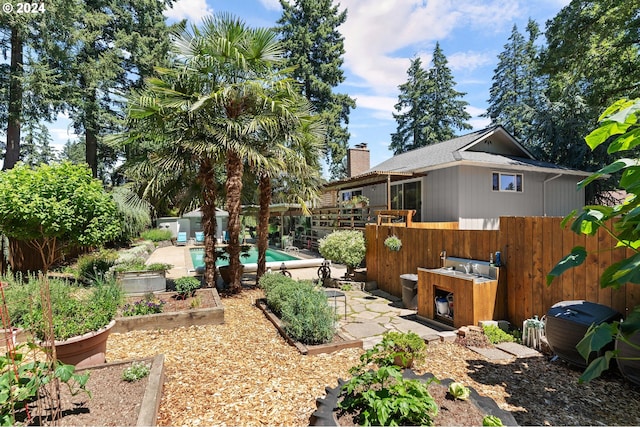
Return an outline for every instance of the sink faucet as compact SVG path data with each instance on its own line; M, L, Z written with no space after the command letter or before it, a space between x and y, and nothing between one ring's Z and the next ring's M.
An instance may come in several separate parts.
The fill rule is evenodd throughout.
M472 269L470 270L475 274L480 274L479 269L479 264L475 263L471 265Z
M467 273L468 275L470 268L470 263L462 264L463 263L459 264L459 266L464 268L466 274Z
M442 265L440 266L444 268L446 265L446 250L443 250L440 255L441 260L442 264Z

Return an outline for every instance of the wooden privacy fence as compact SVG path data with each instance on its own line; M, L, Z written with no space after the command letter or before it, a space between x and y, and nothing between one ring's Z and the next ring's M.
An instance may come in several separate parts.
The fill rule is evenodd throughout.
M501 251L504 266L500 270L494 315L494 319L506 319L517 325L534 315L543 316L553 304L560 301L582 299L607 305L625 314L636 305L640 305L640 285L629 284L617 290L600 288L599 279L605 268L626 256L626 250L622 248L611 250L615 241L603 230L593 237L576 234L560 226L562 218L550 217L500 217L500 230L466 230L411 228L388 226L367 225L365 233L367 244L366 262L368 279L377 281L379 288L396 296L403 295L399 275L407 273L416 273L418 267L437 268L441 264L440 254L444 250L448 256L489 261L489 253ZM546 286L546 275L561 258L578 245L585 246L590 254L583 265L566 272L550 285ZM385 237L396 234L402 241L402 249L398 252L389 251L383 244Z

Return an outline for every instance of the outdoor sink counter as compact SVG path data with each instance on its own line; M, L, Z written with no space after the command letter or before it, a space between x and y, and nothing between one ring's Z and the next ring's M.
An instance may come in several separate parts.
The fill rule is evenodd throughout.
M499 269L483 261L455 258L448 258L444 267L432 269L424 268L418 268L418 283L417 296L418 302L417 315L424 318L434 320L451 325L456 328L468 325L477 325L480 320L493 320L497 294ZM438 313L436 306L436 298L445 299L448 297L451 308L449 313ZM463 265L468 265L468 271L476 270L476 273L466 272ZM473 270L469 265L474 265Z

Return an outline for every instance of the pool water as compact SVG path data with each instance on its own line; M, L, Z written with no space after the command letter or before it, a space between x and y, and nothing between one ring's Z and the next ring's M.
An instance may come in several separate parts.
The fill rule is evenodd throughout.
M299 260L300 258L290 255L284 252L272 249L267 249L266 254L266 262L290 261L295 260ZM190 248L190 254L194 268L204 267L204 248ZM249 249L248 257L239 256L242 264L248 264L257 263L258 255L258 249L254 246ZM229 263L228 259L219 259L215 262L217 266L225 266Z

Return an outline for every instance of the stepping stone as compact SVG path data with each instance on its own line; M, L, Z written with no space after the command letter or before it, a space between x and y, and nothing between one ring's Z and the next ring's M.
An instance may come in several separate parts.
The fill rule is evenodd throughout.
M505 352L512 354L518 358L536 357L540 357L543 355L536 350L531 348L517 343L511 342L504 342L502 343L496 344L496 347Z
M477 347L469 346L468 348L485 357L490 360L507 360L514 359L512 355L506 352L494 347Z

